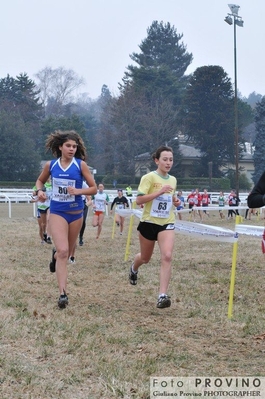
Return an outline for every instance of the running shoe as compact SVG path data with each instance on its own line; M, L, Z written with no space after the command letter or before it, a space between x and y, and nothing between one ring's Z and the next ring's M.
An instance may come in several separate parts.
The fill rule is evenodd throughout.
M157 304L157 308L166 308L171 306L171 301L169 296L167 295L161 295L163 296L159 296L158 299Z
M66 308L66 307L68 304L68 297L65 292L64 290L64 294L61 294L58 300L58 307L62 309Z
M50 271L50 272L54 273L56 269L56 260L54 256L56 252L56 250L54 247L52 250L52 260L49 265Z
M138 278L137 276L138 272L136 273L135 274L132 270L132 264L129 271L129 278L130 284L135 285L137 284L137 278Z
M47 241L47 233L44 233L43 235L43 239L46 243Z
M70 257L69 258L69 263L72 264L76 263L75 258L76 257L72 256Z
M46 238L46 243L48 244L52 244L51 238L49 237Z

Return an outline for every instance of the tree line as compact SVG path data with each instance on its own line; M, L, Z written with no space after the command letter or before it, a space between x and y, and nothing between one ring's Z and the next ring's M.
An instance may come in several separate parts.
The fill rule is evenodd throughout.
M85 94L74 97L75 89L82 87L83 81L75 72L62 67L54 69L48 66L37 73L34 81L25 73L15 77L8 76L0 80L0 145L1 153L0 168L2 181L34 181L39 172L41 160L49 159L52 155L45 153L45 142L48 134L57 129L75 129L83 138L89 154L88 164L94 167L100 175L117 176L125 174L134 182L137 156L145 153L150 154L160 145L169 144L174 150L174 165L171 172L178 177L183 177L182 157L179 148L180 139L200 150L202 154L201 159L193 165L192 177L208 177L210 161L212 168L212 177L231 176L232 171L228 165L234 164L235 154L234 107L234 95L233 86L230 78L221 66L212 65L199 67L190 75L185 74L193 59L176 28L168 23L154 21L147 30L147 35L139 45L139 52L130 55L133 64L128 65L119 85L119 94L113 97L107 86L103 85L99 98L93 101ZM239 157L243 153L245 138L244 133L247 126L254 124L257 134L254 144L255 181L264 169L264 160L265 98L253 92L249 97L249 103L244 99L238 97Z

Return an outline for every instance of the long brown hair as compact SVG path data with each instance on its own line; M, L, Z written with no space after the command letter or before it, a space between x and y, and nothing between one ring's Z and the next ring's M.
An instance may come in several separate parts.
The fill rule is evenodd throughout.
M60 159L61 155L61 150L58 148L63 145L66 141L71 140L75 141L77 145L77 149L75 155L75 157L83 160L86 160L87 155L86 152L86 148L84 144L83 140L79 134L76 131L72 130L63 131L59 130L54 131L56 132L51 133L48 137L46 141L46 149L51 151L53 155Z

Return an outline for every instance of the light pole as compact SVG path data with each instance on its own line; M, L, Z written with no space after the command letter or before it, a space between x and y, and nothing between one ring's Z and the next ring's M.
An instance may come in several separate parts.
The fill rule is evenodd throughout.
M228 4L231 11L225 18L224 20L230 25L234 24L234 87L234 105L235 127L235 170L236 170L235 174L235 178L236 190L238 196L239 194L239 150L238 127L238 109L237 86L237 59L236 36L236 26L243 27L243 22L242 17L239 16L238 13L240 6L233 4Z

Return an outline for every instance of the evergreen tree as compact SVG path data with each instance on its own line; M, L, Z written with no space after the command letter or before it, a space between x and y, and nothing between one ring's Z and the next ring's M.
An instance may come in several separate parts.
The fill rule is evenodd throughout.
M153 152L156 147L171 141L175 138L179 130L178 113L187 79L183 76L192 59L192 54L189 54L181 41L183 36L177 33L174 27L167 23L154 21L147 31L147 36L139 46L141 53L132 53L131 58L137 65L129 65L120 88L120 96L112 107L109 121L113 132L115 132L116 150L123 158L117 167L119 171L125 168L130 174L134 174L135 156L145 152ZM178 142L174 140L175 146L175 159L180 159L180 154L178 150Z
M130 86L144 94L149 103L151 108L160 104L152 104L154 97L159 96L162 101L169 100L175 107L179 106L187 80L184 75L193 58L192 54L188 53L186 47L182 42L183 34L178 34L175 28L168 23L153 21L152 25L147 30L147 36L139 46L141 52L130 55L131 59L138 65L129 65L123 79L123 85L120 85L121 94Z
M13 115L14 111L23 120L26 125L26 134L34 142L34 151L39 152L39 144L41 140L40 123L41 119L43 116L43 108L39 97L39 93L34 82L28 78L27 74L21 74L15 78L11 78L8 74L6 78L0 79L0 110L2 110Z
M180 79L183 79L184 74L188 67L192 61L192 54L188 53L185 46L181 41L183 37L183 34L178 34L174 26L172 26L168 23L153 21L152 25L147 30L147 38L145 38L139 46L141 53L133 53L130 57L138 66L128 65L128 71L125 75L125 81L129 80L134 82L138 80L139 84L143 77L144 81L149 75L144 73L149 71L150 75L149 81L153 80L151 71L160 71L162 69L170 71L173 77ZM163 84L163 79L161 79L160 84Z
M35 181L40 171L40 158L35 150L35 146L33 140L29 136L27 129L27 126L19 113L15 112L0 110L0 150L1 156L0 160L1 180L6 181Z
M39 90L37 90L35 83L25 74L21 74L15 78L11 78L8 74L6 78L0 79L0 108L8 112L11 111L11 112L15 111L20 114L25 123L34 123L38 122L43 115L43 110L41 102L39 96Z
M256 105L255 125L257 134L254 142L255 150L253 155L254 167L254 171L252 179L255 185L265 169L265 95Z
M256 106L256 103L260 102L262 98L262 95L258 93L257 94L254 90L254 92L250 93L247 98L243 99L253 108L257 107Z
M234 96L231 81L221 66L204 66L197 69L191 77L185 95L182 114L184 132L195 145L203 154L201 161L201 168L197 169L197 176L208 176L208 168L209 162L212 162L212 172L214 177L221 176L220 168L228 163L234 164L235 145L234 122Z

